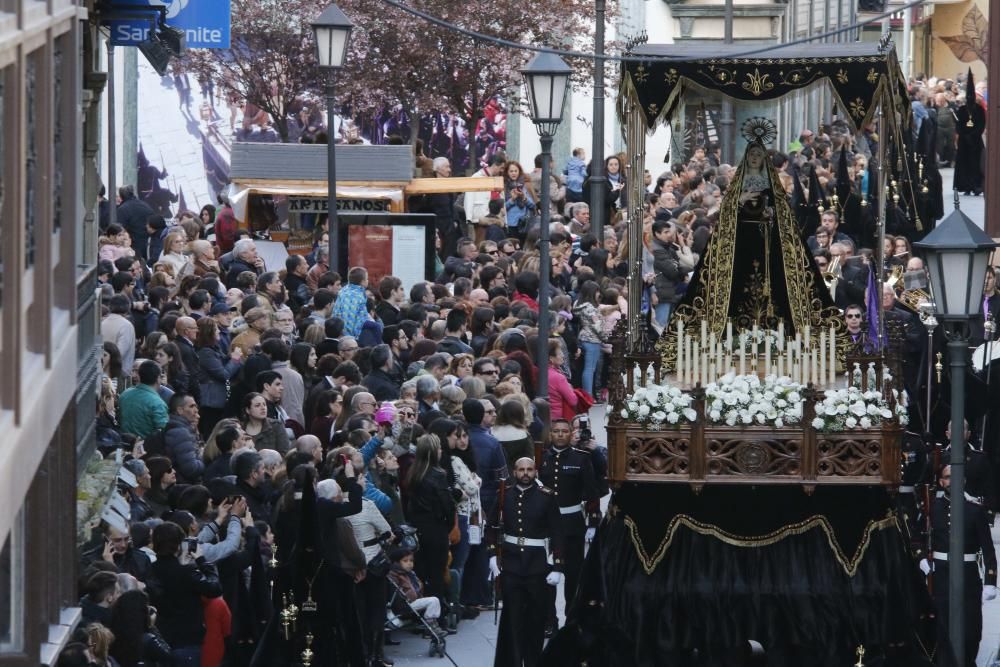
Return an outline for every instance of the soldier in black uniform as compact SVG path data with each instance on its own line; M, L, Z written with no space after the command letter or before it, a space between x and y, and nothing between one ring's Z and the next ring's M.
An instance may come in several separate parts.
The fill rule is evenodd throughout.
M966 420L963 438L966 443L966 493L975 498L989 510L996 506L996 492L994 485L991 465L986 454L972 442L968 423ZM950 445L944 448L941 454L941 461L951 461ZM951 438L951 424L949 420L946 432L946 439L950 444Z
M966 665L975 666L983 626L982 602L997 597L997 559L985 510L980 504L967 495L964 501L965 572L963 597L965 613L965 647ZM934 581L933 591L937 613L939 633L948 634L949 614L949 574L948 553L950 545L951 509L951 498L948 492L950 486L951 466L944 466L940 476L940 484L945 493L936 497L932 507L931 524L931 538ZM980 580L978 559L981 552L986 580ZM926 573L928 566L922 566Z
M538 664L543 647L546 610L549 603L548 590L554 590L563 579L559 509L554 491L536 483L535 463L531 458L523 457L514 462L514 485L507 487L499 518L493 524L500 526L499 543L490 545L494 553L490 560L490 569L494 576L499 576L503 599L494 665L498 667L533 667ZM551 552L552 565L548 560Z
M933 485L933 473L935 469L931 455L934 445L933 440L928 442L918 433L908 431L903 435L902 458L902 481L897 498L898 506L903 517L910 537L911 547L916 558L921 559L926 557L928 532L927 517L930 509L929 502L929 487Z
M586 537L593 534L599 521L599 491L590 453L571 446L573 435L571 424L565 420L553 420L551 427L552 445L544 452L539 478L544 485L554 491L559 508L565 565L566 584L564 590L565 609L568 613L575 596L584 558ZM550 635L558 625L555 608L556 590L552 589L547 631Z

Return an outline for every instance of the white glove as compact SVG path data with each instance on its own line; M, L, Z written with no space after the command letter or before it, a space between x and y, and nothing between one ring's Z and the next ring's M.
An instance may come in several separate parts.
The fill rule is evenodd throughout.
M562 573L555 571L551 571L546 577L546 583L552 586L558 586L562 582L564 577ZM995 587L994 589L994 597L995 595Z
M983 602L993 600L997 598L998 592L997 587L992 585L987 585L983 587L982 598Z
M501 572L496 556L491 556L489 562L489 567L491 575L491 578L495 578L499 576Z
M586 530L585 539L586 543L591 543L596 535L596 528L591 527Z
M929 563L926 559L922 559L919 563L919 567L922 572L925 576L929 575L931 571L931 567Z

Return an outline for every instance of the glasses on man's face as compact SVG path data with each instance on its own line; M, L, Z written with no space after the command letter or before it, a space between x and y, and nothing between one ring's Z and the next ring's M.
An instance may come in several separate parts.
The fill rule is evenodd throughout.
M480 370L480 374L494 375L498 375L499 371L496 368L492 369Z
M859 313L851 313L845 315L846 320L847 319L861 319L862 315Z

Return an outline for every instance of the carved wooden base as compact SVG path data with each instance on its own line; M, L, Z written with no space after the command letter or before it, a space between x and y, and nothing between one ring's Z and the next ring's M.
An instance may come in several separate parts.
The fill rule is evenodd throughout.
M657 431L649 431L633 425L609 425L609 475L612 481L688 483L697 491L705 484L801 484L808 493L818 485L870 485L899 486L901 470L900 449L902 430L897 426L868 430L855 430L838 433L819 433L808 426L778 429L758 426L736 427L695 424Z

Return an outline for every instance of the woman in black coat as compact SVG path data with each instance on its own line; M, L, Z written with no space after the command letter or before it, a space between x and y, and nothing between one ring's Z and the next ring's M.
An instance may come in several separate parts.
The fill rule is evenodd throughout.
M152 568L146 587L151 600L158 609L158 622L164 639L170 644L175 662L180 665L196 665L200 664L201 648L205 633L205 624L202 597L215 598L222 595L222 588L215 566L206 561L197 547L192 553L187 551L185 543L185 532L178 524L165 522L153 529L152 543L157 559Z
M121 667L166 667L174 664L170 646L157 631L155 625L157 610L149 605L149 598L143 590L132 590L121 594L112 606L110 626L114 639L109 653Z
M444 578L449 551L449 533L455 525L456 515L456 501L449 486L447 473L440 467L441 445L439 438L433 435L423 435L417 441L415 458L408 475L406 515L411 525L418 529L421 549L416 553L415 572L426 584L427 594L437 596L444 607L447 600Z

